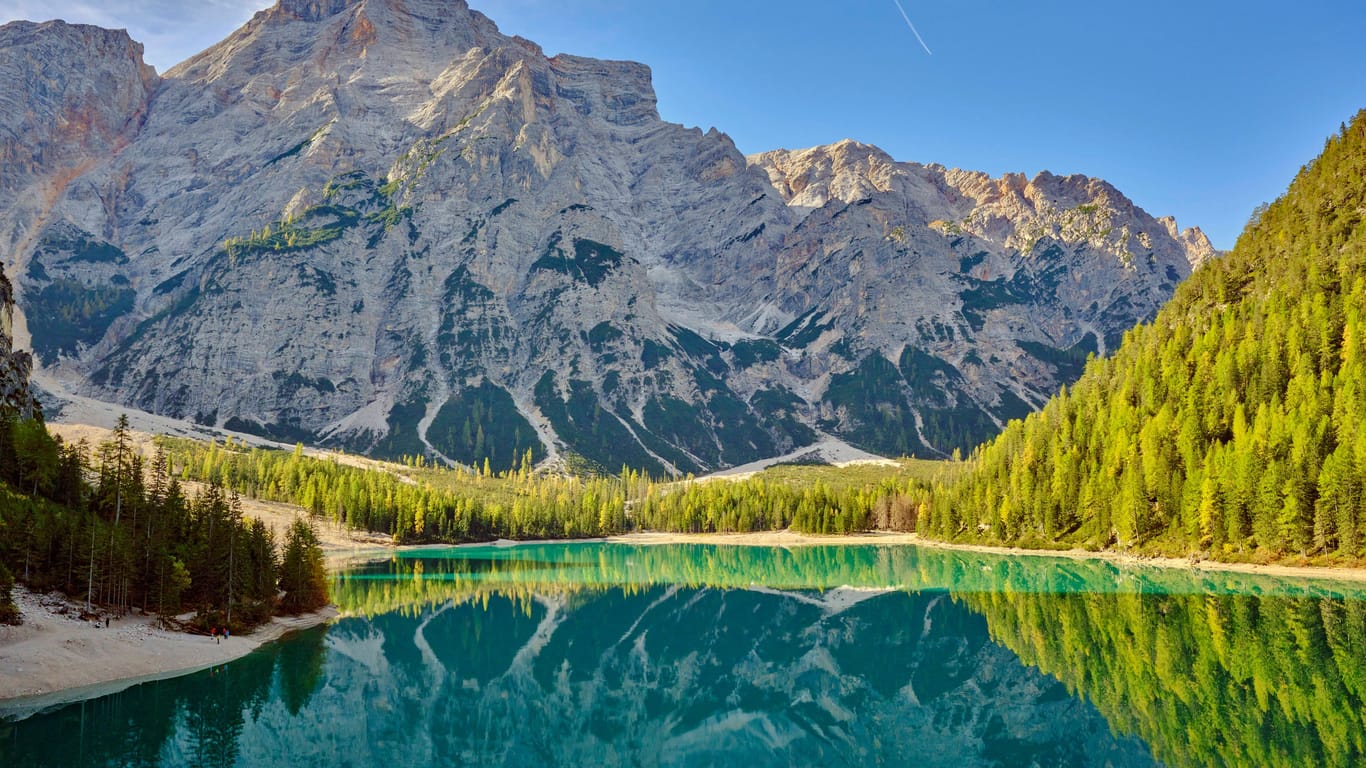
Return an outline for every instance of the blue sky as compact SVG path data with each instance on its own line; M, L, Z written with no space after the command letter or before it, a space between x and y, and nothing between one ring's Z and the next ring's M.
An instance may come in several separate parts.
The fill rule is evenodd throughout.
M1366 102L1366 4L1358 0L1303 0L1298 3L1152 0L1140 4L1073 0L900 2L934 54L925 53L891 0L469 0L507 31L537 41L548 51L643 61L653 68L661 115L668 120L725 131L747 153L779 147L797 148L851 138L881 146L898 159L989 171L1081 173L1107 179L1153 215L1175 215L1182 226L1201 225L1220 248L1231 247L1253 207L1282 193L1298 168L1318 154L1326 137ZM216 41L268 3L249 0L0 0L0 20L57 18L128 28L160 71Z

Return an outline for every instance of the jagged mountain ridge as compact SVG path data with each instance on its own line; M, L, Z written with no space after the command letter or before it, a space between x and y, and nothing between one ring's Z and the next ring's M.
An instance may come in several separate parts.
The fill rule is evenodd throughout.
M203 423L388 455L425 453L505 465L530 448L537 458L565 447L599 465L686 471L738 464L813 441L816 427L880 452L937 455L994 433L1003 419L1026 412L1075 374L1080 360L1153 311L1211 249L1203 235L1148 216L1107 184L1082 177L990 178L980 174L892 161L877 149L852 143L745 158L725 135L661 122L646 66L545 54L457 1L335 0L279 3L203 53L158 77L140 64L140 48L123 34L55 23L0 27L0 69L33 54L60 61L62 48L99 53L85 74L57 72L0 86L0 100L50 93L52 119L8 127L15 145L39 160L0 174L16 200L0 233L7 260L20 265L20 304L47 377L73 383L75 392ZM77 121L99 140L73 146L63 139ZM73 304L79 316L52 321Z

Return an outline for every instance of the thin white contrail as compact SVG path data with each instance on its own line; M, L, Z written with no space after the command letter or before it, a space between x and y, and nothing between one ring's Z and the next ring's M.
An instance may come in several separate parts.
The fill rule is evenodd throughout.
M901 4L900 0L893 0L908 26L920 44L927 54L932 55L932 52L926 44Z

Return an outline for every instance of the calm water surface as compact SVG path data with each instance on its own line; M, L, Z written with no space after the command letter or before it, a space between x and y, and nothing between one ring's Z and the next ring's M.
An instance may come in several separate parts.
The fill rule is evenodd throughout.
M1366 598L1359 587L1312 581L1118 567L1107 563L877 546L823 546L788 549L700 545L648 546L585 543L425 550L352 566L337 575L333 595L346 616L330 626L302 633L220 668L71 705L0 727L0 766L93 765L539 765L744 766L830 765L1079 766L1366 765Z

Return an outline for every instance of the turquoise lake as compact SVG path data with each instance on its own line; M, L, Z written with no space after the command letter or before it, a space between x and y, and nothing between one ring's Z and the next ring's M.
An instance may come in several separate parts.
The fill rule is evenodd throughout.
M334 577L333 598L345 615L329 626L302 632L219 668L134 688L0 725L0 766L173 765L844 766L886 765L945 766L1346 766L1366 764L1366 590L1358 584L1136 567L1058 558L1003 556L900 546L763 547L572 543L417 550L348 565Z

